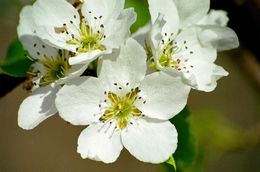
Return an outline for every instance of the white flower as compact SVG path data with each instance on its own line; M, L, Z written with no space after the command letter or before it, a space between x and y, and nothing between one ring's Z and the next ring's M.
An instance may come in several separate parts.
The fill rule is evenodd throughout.
M36 30L37 34L42 40L59 48L73 52L75 57L69 59L69 63L72 65L79 64L86 64L91 62L102 55L111 53L113 48L118 48L130 34L129 28L136 21L136 15L133 9L124 9L124 0L88 0L83 2L82 8L78 11L69 3L65 0L37 0L33 6L33 14L34 20L37 26Z
M104 60L98 78L90 77L81 77L72 84L64 86L57 94L56 105L59 111L61 117L75 125L90 125L80 135L78 141L78 151L83 158L87 158L108 163L115 162L124 146L133 156L142 161L153 163L160 163L166 161L176 149L177 145L177 133L175 128L168 120L180 112L185 106L190 89L190 87L184 85L179 77L173 78L165 73L159 72L146 76L146 55L144 50L137 42L132 39L128 39L125 45L121 46L120 53L114 61L108 60Z
M26 129L32 129L44 120L53 115L57 112L55 105L55 100L56 94L62 84L66 83L69 80L76 77L81 75L84 71L86 69L86 65L80 65L70 66L68 63L69 53L65 51L54 48L46 44L38 38L34 32L35 28L35 25L32 19L32 6L28 6L22 9L20 16L20 22L18 28L18 34L21 41L24 47L29 53L31 59L35 61L30 71L28 71L28 78L29 80L26 85L28 90L32 90L32 94L24 100L20 106L18 114L18 124L21 128Z
M226 24L223 17L223 14L215 13L207 15L207 11L209 10L209 0L195 0L191 1L183 0L164 0L160 1L152 0L148 0L152 21L152 27L148 35L147 42L147 46L148 54L151 58L151 65L158 70L161 70L173 76L182 75L186 83L195 89L209 92L214 90L217 85L217 80L224 76L229 75L223 68L214 64L217 56L217 48L222 50L236 47L238 44L238 40L236 34L229 28L221 26ZM222 22L218 22L219 18Z
M163 33L167 32L174 33L174 35L178 34L179 30L185 29L191 27L195 27L199 30L197 32L199 39L203 42L203 46L211 46L220 50L227 50L235 48L239 46L239 44L237 36L233 30L227 27L225 27L228 21L227 15L224 11L218 10L217 11L213 10L208 13L210 6L210 0L164 0L160 1L154 0L148 0L151 15L152 23L154 23L158 17L159 13L163 15L166 23L163 29ZM205 36L204 32L207 32L207 35Z

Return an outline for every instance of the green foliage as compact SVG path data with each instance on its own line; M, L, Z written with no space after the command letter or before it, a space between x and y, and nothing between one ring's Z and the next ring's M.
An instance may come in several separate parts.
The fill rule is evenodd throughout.
M148 23L148 22L150 18L150 16L148 6L147 0L126 0L126 7L133 7L135 10L137 14L137 19L136 23L132 26L131 31L134 32L136 31L141 27Z
M172 155L166 162L168 164L172 166L173 166L175 171L177 170L175 159L174 159Z
M33 62L26 57L27 55L26 51L24 50L22 45L20 41L17 39L10 45L8 50L6 59L2 62L0 62L0 73L3 73L13 77L25 77L26 75L26 73Z
M173 166L168 164L169 159L164 165L165 170L168 172L186 172L189 167L192 166L193 162L195 158L196 152L195 139L191 130L191 127L189 119L190 119L190 113L188 109L188 107L185 107L182 112L180 112L177 116L172 119L171 120L171 124L172 122L175 126L178 132L178 147L176 151L173 155L174 159L172 160L175 160L176 168Z
M176 161L177 167L177 172L182 171L184 171L185 167L191 165L195 157L196 152L195 139L192 132L190 127L191 127L189 119L190 115L190 113L188 107L184 107L186 108L179 114L170 121L175 125L175 126L179 134L178 137L178 147L174 155Z

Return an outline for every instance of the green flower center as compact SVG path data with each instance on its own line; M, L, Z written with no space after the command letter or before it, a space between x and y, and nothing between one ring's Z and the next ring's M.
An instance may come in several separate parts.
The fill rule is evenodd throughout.
M174 46L173 41L172 41L167 44L161 49L159 50L158 57L158 61L161 66L165 68L170 68L178 70L178 69L180 65L180 61L178 58L177 60L173 59L173 55L177 53L178 53L179 49ZM151 48L146 45L146 50L148 57L153 57ZM151 59L150 67L156 69L157 71L158 67L154 60L155 59Z
M45 71L42 78L41 77L39 86L46 86L54 82L55 81L65 77L68 73L70 68L67 58L65 54L65 51L59 51L59 55L56 58L50 57L45 56L44 58L39 61L43 66Z
M108 93L108 99L110 103L110 105L106 110L102 117L101 116L100 121L105 121L116 120L117 122L117 127L121 129L123 129L127 126L130 119L134 117L139 117L143 114L142 113L139 109L134 106L134 103L137 98L137 90L134 90L121 97L117 96L115 93L111 92Z
M79 30L80 36L76 38L73 36L71 40L67 41L67 44L74 45L78 46L77 47L77 49L76 49L78 53L85 53L92 50L99 50L103 51L106 50L105 46L100 43L106 36L104 34L104 25L100 24L99 29L97 32L94 32L84 19L82 19L80 24L80 28Z

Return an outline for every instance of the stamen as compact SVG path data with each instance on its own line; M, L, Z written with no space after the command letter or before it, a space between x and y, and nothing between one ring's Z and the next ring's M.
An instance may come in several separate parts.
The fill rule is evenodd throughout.
M111 139L114 133L117 129L117 126L115 126L110 136L109 135L109 139Z
M108 92L107 97L108 95L109 104L106 109L103 115L101 116L100 121L107 121L116 120L118 128L122 130L123 129L127 127L129 119L133 118L137 118L141 117L142 112L137 108L134 105L134 103L137 97L137 91L140 89L138 88L134 88L136 89L131 89L132 91L120 97L116 94L112 92Z

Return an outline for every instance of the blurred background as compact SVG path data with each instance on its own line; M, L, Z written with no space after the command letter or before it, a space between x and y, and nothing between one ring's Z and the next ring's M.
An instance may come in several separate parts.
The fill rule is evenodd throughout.
M196 150L191 166L184 172L256 172L260 171L260 69L260 0L212 0L212 8L217 9L223 9L228 11L230 20L229 26L235 30L240 40L241 48L231 51L219 53L217 64L223 66L231 75L219 81L217 89L211 93L205 93L196 91L192 91L188 104L191 114L187 120L190 124L189 129L195 138L194 143ZM119 159L116 163L109 165L93 161L81 159L79 155L76 151L77 137L84 127L78 127L72 126L60 119L57 115L47 120L32 131L24 131L17 126L17 112L20 104L28 94L22 87L21 83L26 78L12 78L0 73L0 172L30 172L37 171L41 172L50 171L62 172L67 171L79 172L83 171L90 172L98 172L102 171L117 172L130 172L134 171L141 172L152 172L163 171L162 166L142 163L137 160L124 150ZM4 60L9 45L17 36L16 29L19 13L22 7L26 4L30 4L33 0L0 0L0 9L1 13L0 18L0 60ZM139 15L138 22L134 29L144 24L149 15L142 5L147 4L143 0L128 0L128 6L135 5L137 11L143 12L143 15ZM191 156L188 150L184 155L187 157Z

